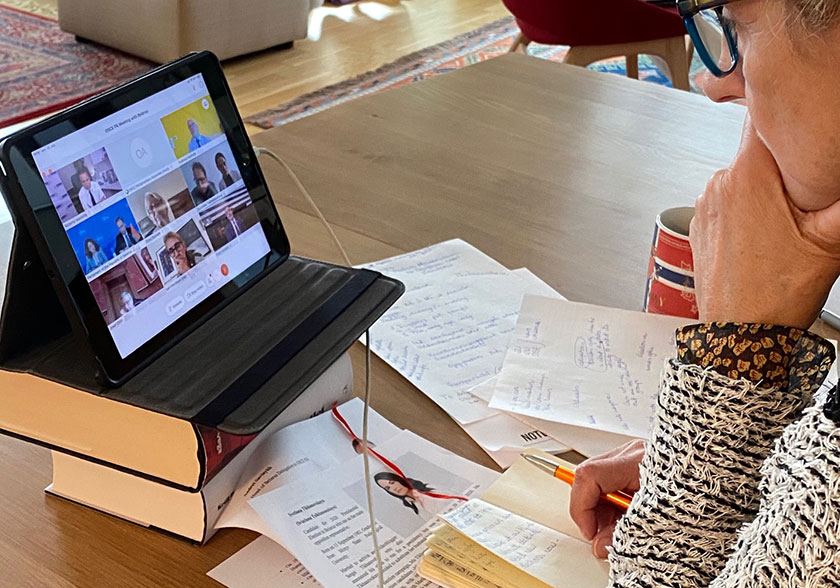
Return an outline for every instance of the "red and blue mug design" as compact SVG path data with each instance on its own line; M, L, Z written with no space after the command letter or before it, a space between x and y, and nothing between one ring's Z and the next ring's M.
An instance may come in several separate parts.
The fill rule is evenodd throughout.
M692 318L698 318L698 312L694 287L693 260L688 236L690 223L694 213L693 207L681 207L665 210L657 216L648 270L648 275L644 303L644 310L653 313Z

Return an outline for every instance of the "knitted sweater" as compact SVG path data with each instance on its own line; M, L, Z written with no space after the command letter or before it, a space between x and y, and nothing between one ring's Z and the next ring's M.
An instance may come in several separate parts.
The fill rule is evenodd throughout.
M812 394L821 382L825 371L790 379L790 385L765 389L745 378L733 379L710 368L673 359L665 366L656 423L640 469L641 487L627 513L617 524L610 556L611 586L628 588L675 587L840 586L840 426L823 410L827 397L838 393L824 388L812 400Z

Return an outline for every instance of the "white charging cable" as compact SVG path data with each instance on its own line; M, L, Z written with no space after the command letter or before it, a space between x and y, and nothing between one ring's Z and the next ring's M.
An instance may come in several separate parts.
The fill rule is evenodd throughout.
M369 331L365 331L365 385L363 419L362 436L362 444L365 484L369 514L369 522L377 566L378 588L385 588L384 573L382 558L377 533L374 512L368 446L368 430L371 381L370 377L371 367L370 337ZM329 233L340 252L344 262L349 267L353 266L339 239L311 196L288 164L281 158L269 149L258 147L254 147L256 156L266 155L281 165L296 185L298 189L305 198Z

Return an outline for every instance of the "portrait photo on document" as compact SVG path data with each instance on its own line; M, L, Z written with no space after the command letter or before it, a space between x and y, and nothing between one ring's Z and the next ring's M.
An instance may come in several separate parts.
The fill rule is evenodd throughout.
M372 461L372 488L374 504L374 511L377 521L405 539L412 535L437 515L453 504L453 500L438 499L423 495L415 500L407 499L408 504L413 502L417 509L416 513L403 499L386 491L376 480L378 474L394 472ZM469 481L436 465L412 452L407 452L393 461L410 480L422 482L428 491L451 495L463 495L472 486ZM367 512L367 502L364 479L343 488L345 492Z

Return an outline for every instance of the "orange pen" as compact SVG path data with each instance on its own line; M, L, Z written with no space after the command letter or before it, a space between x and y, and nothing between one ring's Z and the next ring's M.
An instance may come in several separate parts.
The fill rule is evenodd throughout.
M574 483L575 475L573 471L559 464L539 456L526 454L521 454L528 462L559 479L571 485ZM633 496L624 492L618 491L600 495L601 498L625 510L629 507L631 501Z

